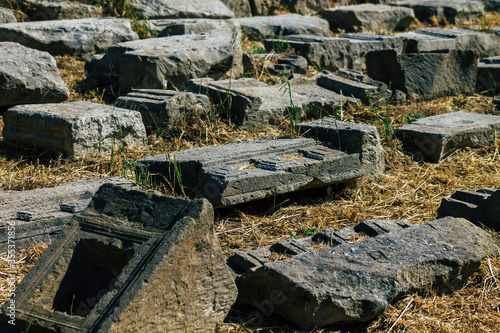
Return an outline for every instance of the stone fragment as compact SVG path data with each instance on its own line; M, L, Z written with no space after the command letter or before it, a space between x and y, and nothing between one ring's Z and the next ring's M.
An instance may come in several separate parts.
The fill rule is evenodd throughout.
M235 14L233 15L237 18L244 17L251 17L252 15L251 0L220 0Z
M263 315L278 314L300 329L308 330L337 323L347 324L372 320L386 309L387 305L400 299L405 295L413 293L424 295L432 291L447 293L460 289L467 281L468 277L478 270L483 259L490 253L498 253L500 246L497 240L484 230L463 219L449 217L418 225L326 249L296 255L290 259L267 262L258 267L250 269L237 278L238 294L238 302L255 306Z
M223 19L235 17L234 16L233 12L226 7L222 1L216 0L192 0L188 1L174 0L131 0L130 3L136 11L137 14L148 19L161 19L168 18L172 19L179 18L209 18Z
M500 12L500 0L486 0L484 1L485 5L485 10L489 12L493 12L495 11Z
M496 111L500 111L500 97L497 97L493 99L493 103L495 106Z
M445 114L418 119L410 124L406 124L395 131L396 137L402 141L404 149L414 155L427 161L433 162L437 162L457 149L465 147L481 147L492 143L500 132L500 116L463 112L463 111Z
M17 43L7 42L0 42L0 79L0 106L8 106L20 104L61 102L69 99L69 91L62 80L55 60L49 53L43 52L25 47Z
M117 107L129 110L139 111L141 113L143 122L149 134L174 130L178 126L187 121L187 115L192 114L199 113L210 109L210 101L206 95L196 94L191 93L165 90L157 89L159 90L136 90L129 93L125 96L119 97L114 104Z
M285 57L276 59L277 63L268 65L267 69L270 75L291 78L293 73L302 74L307 74L307 69L308 65L307 61L304 57L296 55L290 55Z
M499 218L500 214L500 189L492 189L484 188L476 191L464 190L459 190L449 197L443 198L437 213L439 217L444 217L449 216L466 219L475 224L480 226L483 225L491 229L500 231L500 222Z
M88 74L97 73L97 77L90 76L89 79L100 81L104 75L110 75L105 78L115 75L119 77L120 91L123 95L134 89L161 89L184 88L190 78L205 77L221 78L225 75L235 78L243 73L242 58L242 53L238 35L219 31L210 31L206 33L147 39L122 43L112 46L108 51L108 56L101 57L101 61L95 61L85 69ZM99 73L100 68L109 68L105 73ZM97 67L96 71L91 67Z
M70 55L80 59L87 59L95 54L105 52L112 45L122 42L138 39L137 35L131 28L130 20L126 19L110 18L91 18L89 19L44 21L34 22L12 23L0 25L0 41L13 41L28 47L48 52L53 55Z
M335 149L341 150L349 154L359 154L360 161L366 177L375 178L385 171L385 156L384 152L377 129L373 126L348 122L339 121L333 118L325 118L300 124L298 128L301 134L307 137L318 140Z
M500 56L496 56L483 59L479 62L478 68L476 85L475 92L478 93L486 93L490 95L495 95L500 93Z
M415 17L412 9L403 7L395 7L387 5L369 4L358 4L360 5L342 6L323 10L322 17L328 21L332 30L359 31L363 30L368 31L388 31L388 32L404 30L414 21Z
M156 174L169 180L173 184L175 179L181 178L184 192L190 195L207 198L216 208L229 206L313 187L318 187L340 182L350 181L364 175L359 160L358 154L348 154L316 144L313 139L284 139L280 140L261 140L197 148L147 158L137 161L138 167L147 169L150 174Z
M467 20L471 21L485 14L484 3L483 1L473 0L454 0L450 1L444 0L438 0L434 1L430 0L399 0L389 3L393 6L413 8L415 16L419 21L431 21L434 16L441 22L455 23L460 20Z
M446 96L465 95L473 94L476 82L477 68L477 55L472 51L452 50L448 53L432 53L398 54L393 50L369 52L366 56L366 63L368 76L375 80L382 81L393 89L400 90L407 94L419 96L425 100Z
M6 142L37 148L56 153L61 153L67 156L94 154L107 154L113 150L118 150L125 146L143 145L146 139L146 132L139 112L127 110L101 104L80 101L60 104L18 105L7 110L3 116L4 125L3 132L3 137Z
M361 34L344 34L337 37L331 37L292 35L285 38L287 39L265 39L264 44L267 51L278 50L281 48L290 48L295 50L297 54L302 55L318 68L325 69L331 71L336 71L340 68L345 68L358 70L362 70L366 69L365 60L365 56L369 51L384 50L394 50L398 53L401 53L403 49L403 43L400 38L393 36Z
M37 0L25 0L27 7L26 13L29 17L31 21L60 20L90 18L96 18L101 17L101 12L96 6L65 0L45 0L41 1Z
M157 19L155 20L150 20L144 21L149 25L152 35L160 37L168 37L176 35L197 34L214 30L228 32L232 33L240 31L240 26L236 21L232 20L202 19Z
M223 80L215 81L208 79L194 79L189 81L189 89L195 92L209 95L214 103L221 105L226 111L232 122L245 128L259 127L274 123L277 118L290 116L294 119L296 114L300 119L305 115L317 117L323 114L330 114L334 107L339 107L349 100L354 102L354 99L342 96L338 93L317 85L315 78L307 79L297 75L289 81L290 85L280 84L270 86L253 78L246 78L235 80Z
M7 23L13 23L17 22L17 20L12 10L8 8L4 7L0 7L0 24Z
M283 37L289 35L304 35L325 36L329 36L329 29L328 22L323 19L311 16L304 16L296 14L283 14L285 15L269 16L260 16L236 19L246 33L247 37L251 40L259 41L268 38Z
M64 229L64 225L69 222L74 214L79 212L86 208L90 201L101 185L110 182L117 184L127 184L131 181L117 177L100 178L80 180L49 188L21 191L14 191L8 190L0 191L0 252L6 252L8 243L8 226L15 226L15 243L18 248L27 247L35 240L49 244L57 238L59 233ZM29 212L29 217L23 214Z
M286 0L250 0L253 16L259 16L274 15L283 11L305 15L316 15L321 13L325 8L329 8L332 2L328 0L296 0L292 1Z
M104 184L98 191L86 209L75 216L65 228L59 239L51 245L25 277L16 290L15 324L21 329L30 324L30 331L79 332L213 332L224 319L235 300L237 291L227 267L214 232L213 209L206 199L188 200L163 196L157 192L141 190L132 185ZM2 308L2 321L7 322L8 304Z

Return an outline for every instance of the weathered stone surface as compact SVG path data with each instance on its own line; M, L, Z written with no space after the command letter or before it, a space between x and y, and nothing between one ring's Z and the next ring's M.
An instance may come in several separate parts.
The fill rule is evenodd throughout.
M394 6L411 8L414 10L416 18L421 21L431 21L432 17L436 17L440 21L446 21L450 23L455 23L459 20L473 20L485 14L484 6L484 2L476 0L454 0L450 1L444 0L438 0L434 1L430 0L399 0L390 4Z
M67 100L70 92L62 80L55 60L50 54L25 47L17 43L7 42L0 42L0 106L6 106L20 104L61 102Z
M0 7L0 24L5 23L12 23L17 22L17 20L13 12L8 8L4 7Z
M314 143L313 139L284 139L282 140L261 140L191 149L165 155L150 157L137 161L139 167L145 168L152 174L157 174L173 181L177 174L181 176L185 192L191 195L207 198L215 207L224 207L308 188L323 186L335 183L349 181L364 175L357 153L349 155L338 150L334 150Z
M366 55L366 63L368 76L376 80L384 82L393 89L397 89L411 95L416 95L426 100L445 96L470 95L474 93L477 71L477 55L472 51L452 50L448 53L433 53L397 54L393 50L370 52Z
M479 62L477 76L475 92L478 93L487 93L491 95L495 95L500 93L500 56L495 56L497 57L492 57L483 59Z
M267 316L274 313L283 317L299 328L308 330L331 324L369 321L383 312L388 304L399 299L406 294L417 292L420 296L434 290L440 293L449 292L459 289L466 283L468 277L478 270L483 259L490 253L496 253L500 249L498 241L489 234L466 220L448 217L419 225L360 240L354 243L342 244L335 247L296 255L291 259L269 262L245 272L237 280L239 302L252 305Z
M235 80L223 80L215 81L208 79L194 79L189 81L189 89L195 92L209 95L215 103L222 105L226 110L232 122L246 128L259 127L274 123L276 119L283 116L288 117L290 111L294 120L297 112L300 119L305 115L316 117L327 114L331 114L333 107L339 107L349 100L354 102L354 99L342 96L338 93L317 85L315 77L309 80L297 75L289 81L290 87L284 84L270 86L253 78L246 78Z
M304 16L296 14L284 14L286 15L268 16L260 16L236 19L250 40L262 40L266 38L270 38L281 37L289 35L304 35L325 36L329 36L329 26L327 21L320 18L309 16Z
M55 240L65 224L69 222L75 213L81 212L86 208L101 185L110 182L117 184L127 184L131 181L117 177L109 177L105 178L99 178L80 180L49 188L38 189L25 191L0 191L0 252L7 252L8 232L8 226L15 225L15 243L18 248L31 245L34 240L42 241L48 244Z
M113 149L118 150L124 145L130 146L137 145L143 145L146 139L146 134L140 113L100 104L81 101L60 104L18 105L6 111L3 116L4 125L3 132L4 141L25 146L36 147L41 149L66 155L107 154Z
M495 105L496 111L500 111L500 97L497 97L493 99L493 104Z
M333 118L326 118L300 124L298 127L302 135L318 140L335 149L341 150L349 154L359 154L360 161L366 176L373 178L377 177L385 171L385 155L382 147L377 129L373 126L348 122L339 121Z
M272 64L267 67L270 74L283 77L290 77L293 73L302 74L307 74L307 69L308 65L307 61L304 57L296 55L290 55L285 57L277 59L277 64Z
M330 7L331 1L327 0L296 0L292 1L286 0L250 0L253 15L255 16L274 15L285 10L286 12L302 14L303 15L314 15L319 14L323 10Z
M31 21L56 20L91 18L96 18L101 17L100 10L95 6L75 2L66 0L45 0L41 1L37 0L25 0L27 7L26 13L30 18Z
M141 112L143 122L148 133L155 133L173 130L183 122L187 121L187 115L190 113L195 113L210 109L210 101L206 95L196 94L185 92L181 92L157 89L159 90L139 90L133 91L126 95L118 98L114 104L117 107L129 110L133 110Z
M388 6L389 5L361 4L360 5L344 6L323 10L322 17L328 21L332 30L342 29L346 31L358 31L362 30L375 31L395 31L404 30L414 21L415 17L413 10L409 8Z
M285 46L294 49L299 54L305 57L318 68L324 69L332 71L336 71L340 68L345 68L358 70L362 70L366 69L365 60L365 56L368 52L378 50L394 50L398 53L401 53L403 49L403 43L400 38L392 36L361 34L344 34L337 37L323 37L294 35L288 36L285 40L281 39L268 39L264 41L265 46L268 51Z
M221 0L234 14L234 16L238 18L241 17L252 17L251 0Z
M233 12L226 7L222 1L216 0L192 0L188 1L176 0L131 0L130 2L138 14L146 18L151 19L176 18L212 18L221 19L234 17Z
M437 213L439 217L444 217L448 216L464 218L479 226L483 225L491 229L500 231L500 189L492 189L484 188L476 191L464 190L460 190L454 193L452 196L443 198L443 199Z
M462 112L456 112L418 119L410 124L406 124L394 132L396 136L402 141L405 150L419 157L431 162L437 162L457 149L465 147L481 147L489 144L493 142L500 130L500 116Z
M197 34L214 30L223 31L232 33L240 31L240 24L233 20L200 19L157 19L155 20L146 20L147 24L149 24L152 35L160 37L168 37L176 35Z
M109 68L106 72L90 78L99 82L106 73L119 75L120 93L124 94L134 89L169 89L173 87L183 88L189 79L200 77L207 77L219 78L225 76L239 77L243 72L241 47L239 41L239 35L218 31L210 31L206 33L149 39L120 43L110 48L106 57L102 57L101 61L95 61L92 65L98 68ZM99 70L94 70L88 65L86 69L87 74L99 73Z
M131 28L130 20L126 19L110 18L92 18L88 19L44 21L4 24L0 25L0 41L13 41L28 47L48 52L53 55L72 55L79 59L86 59L97 53L103 53L112 45L122 42L138 39L137 35Z
M58 241L51 245L25 277L16 290L16 325L23 328L29 322L33 331L88 332L213 332L226 316L236 297L236 288L224 260L213 226L213 209L207 200L198 199L193 201L163 196L156 192L145 192L131 185L106 184L101 187L85 210L73 217L71 224L67 225ZM8 313L7 305L2 310L4 322Z

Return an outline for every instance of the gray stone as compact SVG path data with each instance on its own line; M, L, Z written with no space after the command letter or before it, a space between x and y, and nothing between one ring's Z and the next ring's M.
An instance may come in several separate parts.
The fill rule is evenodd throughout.
M244 17L251 17L252 15L252 11L250 3L251 3L251 0L220 0L235 14L233 15L237 18Z
M340 107L348 101L356 101L351 98L342 96L338 93L317 85L315 78L307 79L297 75L289 81L290 87L285 84L279 84L270 86L253 78L246 78L235 80L223 80L215 81L208 79L191 79L188 86L191 91L203 94L208 94L214 102L222 107L234 123L245 128L261 127L269 124L273 124L276 119L283 116L288 118L289 114L295 119L295 112L301 120L305 115L315 117L331 113L334 107Z
M486 93L490 95L495 95L500 93L500 56L495 56L497 57L492 57L483 59L479 62L477 76L475 92L478 93Z
M197 34L213 30L229 32L231 33L240 31L240 26L236 21L232 20L201 19L157 19L155 20L146 20L147 24L149 24L152 35L160 37L168 37L176 35Z
M291 13L295 13L305 15L316 15L322 13L320 12L326 8L329 8L331 4L331 0L296 0L292 1L286 0L250 0L251 2L252 12L254 16L274 15L278 13L283 11Z
M361 4L360 5L344 6L323 10L322 17L329 21L331 30L342 29L346 31L358 31L362 30L375 31L386 31L390 32L395 31L404 30L414 21L415 17L413 10L409 8L388 6L389 5Z
M304 57L296 55L290 55L285 57L276 59L277 64L272 64L267 67L268 71L272 75L290 78L293 73L302 74L307 74L307 69L308 65L307 61Z
M12 10L8 8L4 7L0 7L0 24L5 23L12 23L17 22L17 20Z
M141 190L132 185L104 184L98 191L87 208L74 216L57 241L50 246L28 273L16 290L15 325L23 328L29 323L31 331L78 332L213 332L222 322L236 298L237 290L226 265L214 231L213 209L206 199L188 200L163 196L157 192ZM2 321L8 321L8 304L2 307Z
M496 111L500 111L500 97L497 97L493 99L493 103L495 106Z
M16 43L8 42L0 42L0 75L2 78L0 81L0 106L6 106L19 104L63 102L69 98L69 91L61 78L55 59L48 53L28 48Z
M160 89L183 88L189 79L209 76L217 79L226 76L230 76L234 78L241 76L243 72L241 47L239 41L239 35L218 31L210 31L206 33L156 38L120 43L111 47L108 51L109 57L103 57L104 66L95 61L94 65L100 68L109 67L108 73L119 75L120 91L123 95L134 89ZM87 73L98 72L87 67Z
M333 118L324 118L317 120L301 124L297 127L302 135L308 137L318 140L335 149L341 150L349 154L359 154L360 161L366 176L370 178L375 178L385 171L385 157L384 150L381 144L377 129L373 126L348 122L339 121Z
M181 177L185 193L196 196L207 198L216 208L228 206L300 190L353 180L364 175L360 164L358 154L348 154L316 144L313 139L284 139L280 140L261 140L197 148L146 158L137 162L139 168L145 168L151 174L156 174L168 179L173 185L177 175Z
M9 226L15 226L15 243L18 248L27 247L35 240L50 244L55 241L66 223L70 221L74 214L79 212L86 208L101 185L110 182L117 184L126 184L131 182L123 178L113 177L80 180L53 187L23 191L0 191L0 252L7 252ZM25 218L27 212L29 217Z
M467 281L468 277L478 270L483 259L490 253L496 253L500 248L498 241L485 231L464 219L444 218L422 225L418 225L326 249L296 255L291 259L267 262L257 268L249 269L237 279L239 302L255 306L265 316L277 313L299 328L308 330L337 323L365 322L373 319L384 311L389 304L400 299L406 294L417 293L422 296L434 290L439 293L452 292L461 288Z
M358 70L362 70L366 69L365 60L365 56L369 51L384 50L394 50L398 53L401 53L403 49L403 43L400 38L392 36L361 34L345 34L338 37L323 37L295 35L287 36L286 39L268 39L264 41L265 46L268 51L285 47L295 49L296 53L301 55L308 59L315 67L332 71L336 71L340 68L345 68Z
M133 110L141 112L143 122L149 134L161 132L166 132L174 130L178 126L187 121L187 114L194 113L210 109L210 101L206 95L196 94L185 92L181 92L157 89L159 90L136 90L129 93L125 96L119 97L114 104L117 107L129 110Z
M457 149L465 147L481 147L492 143L495 139L500 131L500 116L463 112L450 113L418 119L410 124L406 124L395 131L395 136L402 141L404 149L418 157L431 162L437 162Z
M41 1L37 0L25 0L27 7L26 13L29 17L31 21L58 20L92 18L96 18L101 17L101 11L95 6L64 0L45 0Z
M419 96L425 100L446 96L465 95L472 95L475 88L477 69L477 54L471 51L452 50L448 53L428 53L398 54L393 50L369 52L366 56L367 75L375 80L384 82L393 89L400 90L407 94Z
M4 141L25 146L36 147L44 150L63 154L68 156L94 154L109 154L113 149L118 150L124 145L131 146L144 144L146 139L146 132L139 112L127 110L101 104L80 101L60 104L18 105L6 111L3 116L4 125L3 134Z
M226 7L222 1L216 0L192 0L188 1L176 0L131 0L130 3L135 9L137 14L148 19L179 18L212 18L221 19L234 17L233 12Z
M407 0L398 0L389 4L394 6L411 8L414 10L415 16L419 21L430 21L434 16L441 22L445 21L451 23L455 23L459 20L467 20L471 21L485 14L484 6L484 2L476 0Z
M495 11L500 12L500 0L484 0L485 4L485 10L494 12Z
M53 55L70 55L80 59L87 59L95 54L105 52L112 45L122 42L138 39L137 35L131 28L130 20L126 19L110 18L92 18L88 19L44 21L17 23L0 24L0 41L13 41L28 47L48 52Z
M500 231L500 221L498 217L500 216L500 189L490 189L484 188L476 191L464 190L459 190L449 197L443 198L440 206L437 211L438 217L444 217L448 216L464 218L477 225L481 226L483 225L491 229Z
M284 14L286 15L268 16L262 16L236 19L236 21L240 23L246 34L250 40L255 40L259 41L268 38L272 38L281 37L289 35L304 35L325 36L329 36L329 29L328 22L320 18L309 16L304 16L296 14Z

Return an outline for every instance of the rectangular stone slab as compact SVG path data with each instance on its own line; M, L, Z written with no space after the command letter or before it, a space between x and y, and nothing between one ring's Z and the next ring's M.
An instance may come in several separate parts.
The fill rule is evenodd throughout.
M190 200L168 197L152 191L143 191L132 185L118 186L111 183L102 186L93 198L88 208L75 216L60 239L48 248L16 289L16 327L23 329L28 322L34 332L213 332L226 316L236 297L236 288L224 260L213 226L213 210L208 201L202 199ZM7 303L2 309L1 322L7 322Z
M416 120L410 124L406 124L395 131L396 137L402 141L404 149L418 157L431 162L437 162L457 149L465 147L481 147L490 144L496 137L500 130L500 116L462 112L451 113L428 117Z
M386 309L387 305L400 299L405 295L415 293L425 295L433 290L439 293L452 292L462 287L467 281L468 277L478 270L483 260L490 253L498 253L500 243L488 233L464 219L448 217L430 222L426 224L414 226L322 250L296 255L290 259L267 262L257 268L249 269L237 279L238 293L238 301L253 306L265 316L276 314L281 316L298 328L306 330L339 323L347 324L372 320Z
M478 66L478 69L476 85L476 93L479 93L493 95L500 93L500 56L491 57L482 59L481 60Z
M299 190L352 180L364 175L358 154L348 154L316 144L313 139L285 139L281 140L260 140L197 148L147 158L137 161L138 166L146 169L152 175L162 175L173 184L180 178L187 194L208 199L216 208L228 206Z
M3 116L4 125L3 134L4 141L24 146L35 147L50 152L61 153L67 156L93 154L108 154L113 150L119 150L124 145L132 146L137 145L143 145L146 141L146 132L139 112L83 101L58 104L20 105L8 109Z

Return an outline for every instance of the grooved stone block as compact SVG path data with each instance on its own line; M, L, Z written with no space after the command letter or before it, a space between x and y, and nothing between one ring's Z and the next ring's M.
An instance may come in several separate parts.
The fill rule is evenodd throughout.
M488 189L486 188L475 191L463 190L459 190L449 197L443 198L437 213L439 217L444 217L448 216L465 218L475 224L480 225L484 225L489 228L500 231L500 189Z
M281 140L260 140L190 149L169 154L150 157L137 161L138 167L146 168L150 174L158 174L174 183L177 174L181 177L185 192L190 195L207 198L216 208L228 206L274 196L280 194L352 180L364 175L359 159L358 153L349 155L338 150L334 150L314 143L313 139L283 139Z
M176 35L197 34L214 30L223 31L232 33L240 30L240 25L233 20L202 19L156 19L154 20L147 20L143 22L149 24L150 28L151 34L160 37L167 37Z
M473 20L485 14L484 1L472 0L451 0L453 1L445 0L398 0L391 3L392 6L413 8L416 18L421 21L430 21L434 17L441 21L445 20L450 23L456 23L457 20Z
M174 129L191 113L210 109L210 101L206 95L175 91L156 89L136 90L129 93L125 96L120 97L114 102L115 106L123 109L139 111L148 133L152 133L160 131L169 131Z
M53 55L61 56L64 55L70 55L80 59L88 59L94 54L106 52L109 47L118 43L138 39L138 35L132 30L130 20L126 19L112 18L87 18L89 19L44 21L3 24L0 27L0 41L13 41L28 47L48 52Z
M146 134L140 113L138 112L90 102L81 101L58 104L21 105L11 108L4 113L3 118L4 123L3 136L5 141L25 146L36 147L48 151L60 153L70 156L74 155L97 154L109 154L113 148L117 150L121 148L123 144L130 146L137 145L143 145L146 139Z
M479 269L482 261L491 253L497 253L500 249L500 244L492 235L464 219L447 217L421 225L415 225L364 239L351 243L345 243L317 251L298 254L289 259L270 261L246 271L236 279L238 290L238 302L254 306L265 316L277 313L298 328L306 330L338 323L345 324L370 321L383 312L389 304L398 300L405 295L417 292L421 296L435 290L439 293L452 292L463 287L469 276Z
M404 125L394 132L396 137L402 141L404 149L418 157L431 162L437 162L457 149L465 147L481 147L489 144L494 141L500 131L500 116L463 112L456 112L419 119L409 124Z
M500 56L496 56L483 59L479 62L478 68L476 86L475 93L487 93L491 95L495 95L500 93Z
M132 185L104 184L98 191L87 208L73 217L71 224L65 228L59 240L49 247L25 277L16 290L16 326L23 329L28 322L32 325L30 331L39 332L212 332L222 322L236 298L236 288L224 260L213 226L213 209L207 200L199 199L193 201L168 197L152 191L143 191ZM2 309L1 321L7 322L7 303Z

